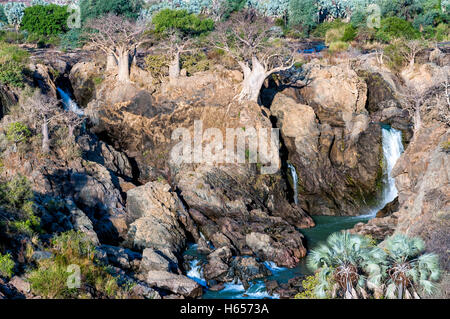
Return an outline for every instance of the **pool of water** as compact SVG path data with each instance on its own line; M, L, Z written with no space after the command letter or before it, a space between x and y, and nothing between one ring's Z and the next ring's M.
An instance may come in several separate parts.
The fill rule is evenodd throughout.
M250 299L279 298L277 295L272 296L267 293L265 287L264 280L257 280L251 283L251 286L246 290L240 282L228 283L223 290L217 292L208 290L201 269L201 264L206 261L206 256L197 252L197 245L192 245L186 250L185 255L196 257L191 263L191 267L186 276L196 281L205 288L205 292L202 299ZM350 229L359 222L366 222L373 218L372 214L367 216L349 217L321 216L312 217L316 223L316 227L309 229L301 230L306 239L306 244L308 251L327 239L330 234L341 230ZM306 258L303 258L296 268L291 269L278 267L272 262L265 262L266 267L272 272L272 276L265 278L268 280L276 280L280 283L286 283L291 279L299 276L313 274L306 266Z

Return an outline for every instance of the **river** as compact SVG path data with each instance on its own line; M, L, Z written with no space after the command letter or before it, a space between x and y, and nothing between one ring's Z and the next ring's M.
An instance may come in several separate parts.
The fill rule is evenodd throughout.
M398 193L395 185L395 181L391 174L393 168L403 152L402 137L401 132L388 126L382 125L382 134L384 165L385 169L383 193L379 202L375 207L369 207L363 212L361 216L344 217L326 216L312 216L317 225L313 228L300 230L306 239L306 246L309 251L325 240L331 233L353 228L357 223L366 222L375 217L376 213L397 197ZM251 299L278 298L277 295L272 296L267 293L263 280L257 280L251 283L250 289L245 290L241 282L230 283L226 284L223 290L216 292L207 289L205 280L203 279L201 267L202 262L206 260L206 256L202 255L197 252L197 245L191 245L184 255L193 255L196 259L191 262L191 269L186 275L201 284L206 289L202 299ZM289 279L300 276L313 274L306 266L306 258L303 258L296 268L290 269L277 267L273 262L265 262L266 267L271 270L272 276L265 279L272 280L276 280L280 283L287 283ZM293 180L297 180L296 172L293 167L289 167ZM296 201L298 195L294 193L294 201Z

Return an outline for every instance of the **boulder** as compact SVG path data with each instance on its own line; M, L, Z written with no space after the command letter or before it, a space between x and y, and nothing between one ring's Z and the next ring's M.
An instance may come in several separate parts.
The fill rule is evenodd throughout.
M129 225L128 240L129 245L138 250L143 250L147 248L163 251L167 250L173 253L179 253L186 244L186 235L178 216L187 214L183 206L176 193L172 192L170 186L164 182L151 182L147 184L133 189L127 192L127 207L128 215L127 217Z
M147 248L143 250L140 272L147 274L150 271L163 271L170 272L174 268L178 267L176 265L174 266L170 260L160 252L158 252L151 248Z
M294 232L288 229L281 233L282 240L272 237L267 234L257 232L253 232L247 235L246 236L246 243L257 257L263 260L275 262L278 266L291 268L296 266L300 259L306 256L306 250L302 244L302 236L299 236Z
M96 97L96 85L94 81L97 76L98 78L102 71L102 66L95 62L91 61L87 61L83 62L80 62L74 65L71 70L69 77L73 90L74 96L78 104L83 107L86 107L91 100Z
M216 250L208 255L208 263L204 266L203 271L204 276L207 281L215 280L216 281L221 282L225 281L225 277L227 276L232 255L230 248L226 247L221 247Z
M248 289L250 282L256 279L260 279L272 275L272 273L263 264L258 262L254 257L243 257L239 256L232 260L231 264L231 268L228 276L240 279L246 289Z
M194 298L202 296L202 288L199 284L185 276L181 275L177 275L169 272L163 271L149 271L146 278L146 281L150 286L165 290L187 297Z
M87 235L87 236L92 242L97 247L100 243L98 237L94 229L93 223L91 221L84 212L79 209L72 200L68 199L67 198L65 206L69 210L70 218L72 224L74 229L83 233Z
M137 270L140 265L140 261L142 258L141 254L137 253L125 248L107 245L102 245L99 249L105 253L109 264L116 266L124 270Z
M19 291L20 293L27 294L31 292L31 286L29 282L28 282L24 279L18 276L14 276L9 282L9 284Z

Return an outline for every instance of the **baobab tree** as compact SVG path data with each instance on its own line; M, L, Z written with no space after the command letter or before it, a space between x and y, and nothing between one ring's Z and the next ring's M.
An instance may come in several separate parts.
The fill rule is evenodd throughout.
M233 14L229 20L218 25L215 32L211 35L211 39L214 46L225 51L237 61L243 72L244 78L241 91L237 98L241 101L251 101L258 102L261 89L266 78L275 73L290 69L294 64L293 51L283 39L278 38L273 35L273 21L269 18L259 16L254 10L246 10Z
M107 69L116 69L118 73L118 80L121 82L130 82L130 67L139 46L148 41L143 36L146 26L124 18L114 14L108 14L108 15L88 21L86 26L89 32L86 36L94 46L104 52L107 56Z
M28 99L24 106L26 114L27 114L36 127L41 127L42 141L42 153L50 153L50 134L49 125L54 122L60 119L62 116L61 108L59 106L59 101L52 97L42 94L37 90L33 95L33 96Z
M163 9L152 17L152 22L156 39L159 43L159 49L163 50L170 58L169 69L169 78L171 82L175 81L180 75L181 68L180 65L180 57L182 53L186 53L192 51L195 38L210 31L214 28L214 22L210 19L206 19L185 10L177 10Z

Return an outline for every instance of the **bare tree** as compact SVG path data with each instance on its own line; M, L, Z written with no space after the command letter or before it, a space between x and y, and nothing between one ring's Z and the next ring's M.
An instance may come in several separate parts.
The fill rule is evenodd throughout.
M39 91L36 91L31 98L28 99L24 107L27 114L36 126L41 126L42 142L42 153L50 153L50 144L49 127L50 123L58 120L62 115L61 109L59 106L59 101L53 97L41 94Z
M237 98L241 101L247 100L258 102L260 91L266 78L275 73L289 69L294 65L293 51L286 42L279 38L273 37L272 32L273 22L271 19L259 16L254 10L246 10L235 14L227 21L218 25L215 32L211 35L211 40L214 46L225 51L233 57L238 63L243 71L244 77L242 89Z
M112 69L114 68L118 70L118 79L122 82L130 82L130 66L136 54L137 48L149 40L142 38L145 30L145 25L136 23L132 21L113 14L110 14L97 19L91 20L87 23L87 27L90 31L87 35L87 37L93 45L104 52L107 56L107 68Z
M85 118L69 110L68 110L63 113L62 117L62 121L68 128L68 137L74 139L75 137L75 129L84 123Z
M186 53L192 51L191 47L192 43L192 39L187 36L183 36L183 34L175 30L170 30L165 37L167 39L160 42L160 48L170 57L169 70L169 78L170 82L175 82L179 77L181 72L181 68L180 61L181 54Z

